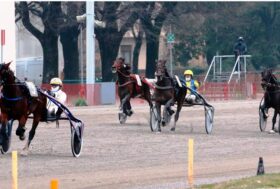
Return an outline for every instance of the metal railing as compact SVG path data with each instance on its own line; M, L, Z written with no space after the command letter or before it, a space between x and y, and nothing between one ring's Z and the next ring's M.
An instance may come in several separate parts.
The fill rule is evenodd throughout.
M233 75L235 72L235 67L238 66L238 70L237 72L238 76L238 80L240 80L241 76L241 63L245 64L244 65L244 74L246 78L247 67L247 63L246 58L250 58L252 56L250 55L239 55L236 60L230 76L228 82L229 84L231 80ZM241 59L242 57L244 61L242 62L240 61Z
M213 68L213 78L215 78L217 74L219 74L221 75L223 71L223 58L233 58L236 56L234 55L218 55L214 56L209 67L205 77L204 80L204 82L206 82L210 74L210 72ZM244 71L246 75L247 63L246 58L248 58L252 56L250 55L241 55L239 56L238 56L233 67L232 72L230 72L230 77L229 75L228 83L230 82L232 78L235 71L235 67L238 66L238 70L237 75L238 73L238 79L240 80L241 71L240 67L242 62L240 62L241 58L243 58L244 62L243 60L244 66ZM218 64L218 68L217 66Z

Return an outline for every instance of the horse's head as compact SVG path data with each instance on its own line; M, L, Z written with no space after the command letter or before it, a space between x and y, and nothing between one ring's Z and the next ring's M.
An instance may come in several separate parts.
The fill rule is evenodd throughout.
M11 63L11 62L7 63L4 63L0 64L0 82L3 83L7 83L11 82L10 83L14 81L15 79L15 78L14 74L12 70L11 71L9 67Z
M126 64L125 63L125 59L120 57L121 58L116 59L113 64L111 70L112 68L112 73L120 72L126 74L130 74L125 72L129 72L130 68L130 66Z
M162 80L166 73L166 60L158 60L156 66L155 76L157 81L161 81Z
M261 72L261 85L263 89L267 89L265 88L270 84L277 84L277 79L273 73L271 72L273 72L272 69L268 69Z

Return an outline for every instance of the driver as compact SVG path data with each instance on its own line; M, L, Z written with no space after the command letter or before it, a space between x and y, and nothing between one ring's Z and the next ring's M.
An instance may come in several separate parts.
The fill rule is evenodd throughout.
M67 97L66 93L62 91L62 82L60 78L52 78L50 82L51 88L51 89L49 92L49 94L55 98L58 101L63 104L65 104ZM56 105L48 99L47 100L47 106L48 114L49 116L59 118L63 110Z
M184 75L186 83L186 86L190 88L194 91L198 91L196 90L198 89L200 85L198 81L193 79L193 71L191 70L185 70ZM194 93L188 89L187 90L187 94L186 92L185 100L186 102L191 104L195 102L196 100L196 95L192 94Z

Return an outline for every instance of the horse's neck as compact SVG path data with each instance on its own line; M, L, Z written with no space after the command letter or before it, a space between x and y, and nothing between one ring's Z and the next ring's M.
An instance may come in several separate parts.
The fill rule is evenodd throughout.
M165 78L164 76L162 80L158 80L156 83L157 85L162 86L168 86L172 85L172 82L170 77L166 77L165 75Z
M3 84L2 92L4 96L8 96L10 97L22 95L22 91L20 87L20 84L19 83L14 80L16 79L10 79Z
M167 70L165 68L165 77L167 77L171 78Z
M128 81L129 81L130 72L129 74L129 72L123 73L125 72L118 72L118 81L121 85L122 84Z
M272 74L270 81L270 83L275 84L279 84L277 78L273 75Z

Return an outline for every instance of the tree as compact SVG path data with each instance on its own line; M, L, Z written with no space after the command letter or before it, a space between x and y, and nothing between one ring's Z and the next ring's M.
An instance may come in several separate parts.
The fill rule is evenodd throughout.
M156 64L156 60L158 59L159 43L159 39L162 27L166 18L168 14L172 12L177 3L175 2L146 2L145 5L145 9L141 12L140 17L141 22L143 26L143 28L145 32L147 48L146 53L146 77L154 77L155 70Z
M79 56L78 41L78 37L80 33L79 25L76 20L76 16L79 15L83 14L85 11L85 7L84 9L85 3L83 2L65 2L65 11L61 10L61 13L63 13L61 17L64 21L62 25L59 26L59 28L60 40L63 48L64 66L64 82L77 82L79 79Z
M100 2L95 4L95 9L96 13L95 14L97 19L106 23L106 25L104 28L95 26L95 30L96 38L98 41L101 55L102 69L102 81L111 81L112 79L111 67L113 62L117 57L121 41L124 35L133 25L138 18L137 10L141 7L143 3L139 2Z
M57 13L61 6L61 2L29 2L31 3L23 2L17 2L15 3L17 19L15 20L17 21L21 20L25 28L33 35L38 39L42 47L43 51L43 78L42 83L48 83L52 77L58 76L58 33L52 28L56 28L59 23L57 17L58 17ZM43 26L43 32L38 26L36 27L32 22L30 18L31 16L30 14L40 18L42 22Z
M134 37L135 44L133 52L132 71L132 72L138 74L138 62L140 51L142 44L143 37L144 33L143 31L140 23L138 23L134 25L136 26L131 29Z
M280 59L280 54L279 50L280 48L279 41L280 43L280 38L277 32L280 25L280 16L279 18L280 11L280 7L279 3L275 2L268 2L264 3L263 2L259 3L256 3L252 10L247 14L248 23L252 23L250 25L249 31L251 35L251 46L252 52L255 56L253 58L253 63L256 69L267 68L276 68ZM258 31L253 29L258 28Z
M79 26L76 20L76 16L83 13L85 2L67 2L63 3L59 2L18 2L15 4L16 8L16 16L17 14L16 22L21 20L25 28L33 35L38 39L42 47L43 51L43 83L47 83L53 77L58 75L58 38L60 34L60 40L62 44L63 49L64 65L64 80L79 80L79 58L78 44ZM38 18L41 20L42 24L38 24L35 23ZM43 32L42 30L40 26L41 25L43 26Z

